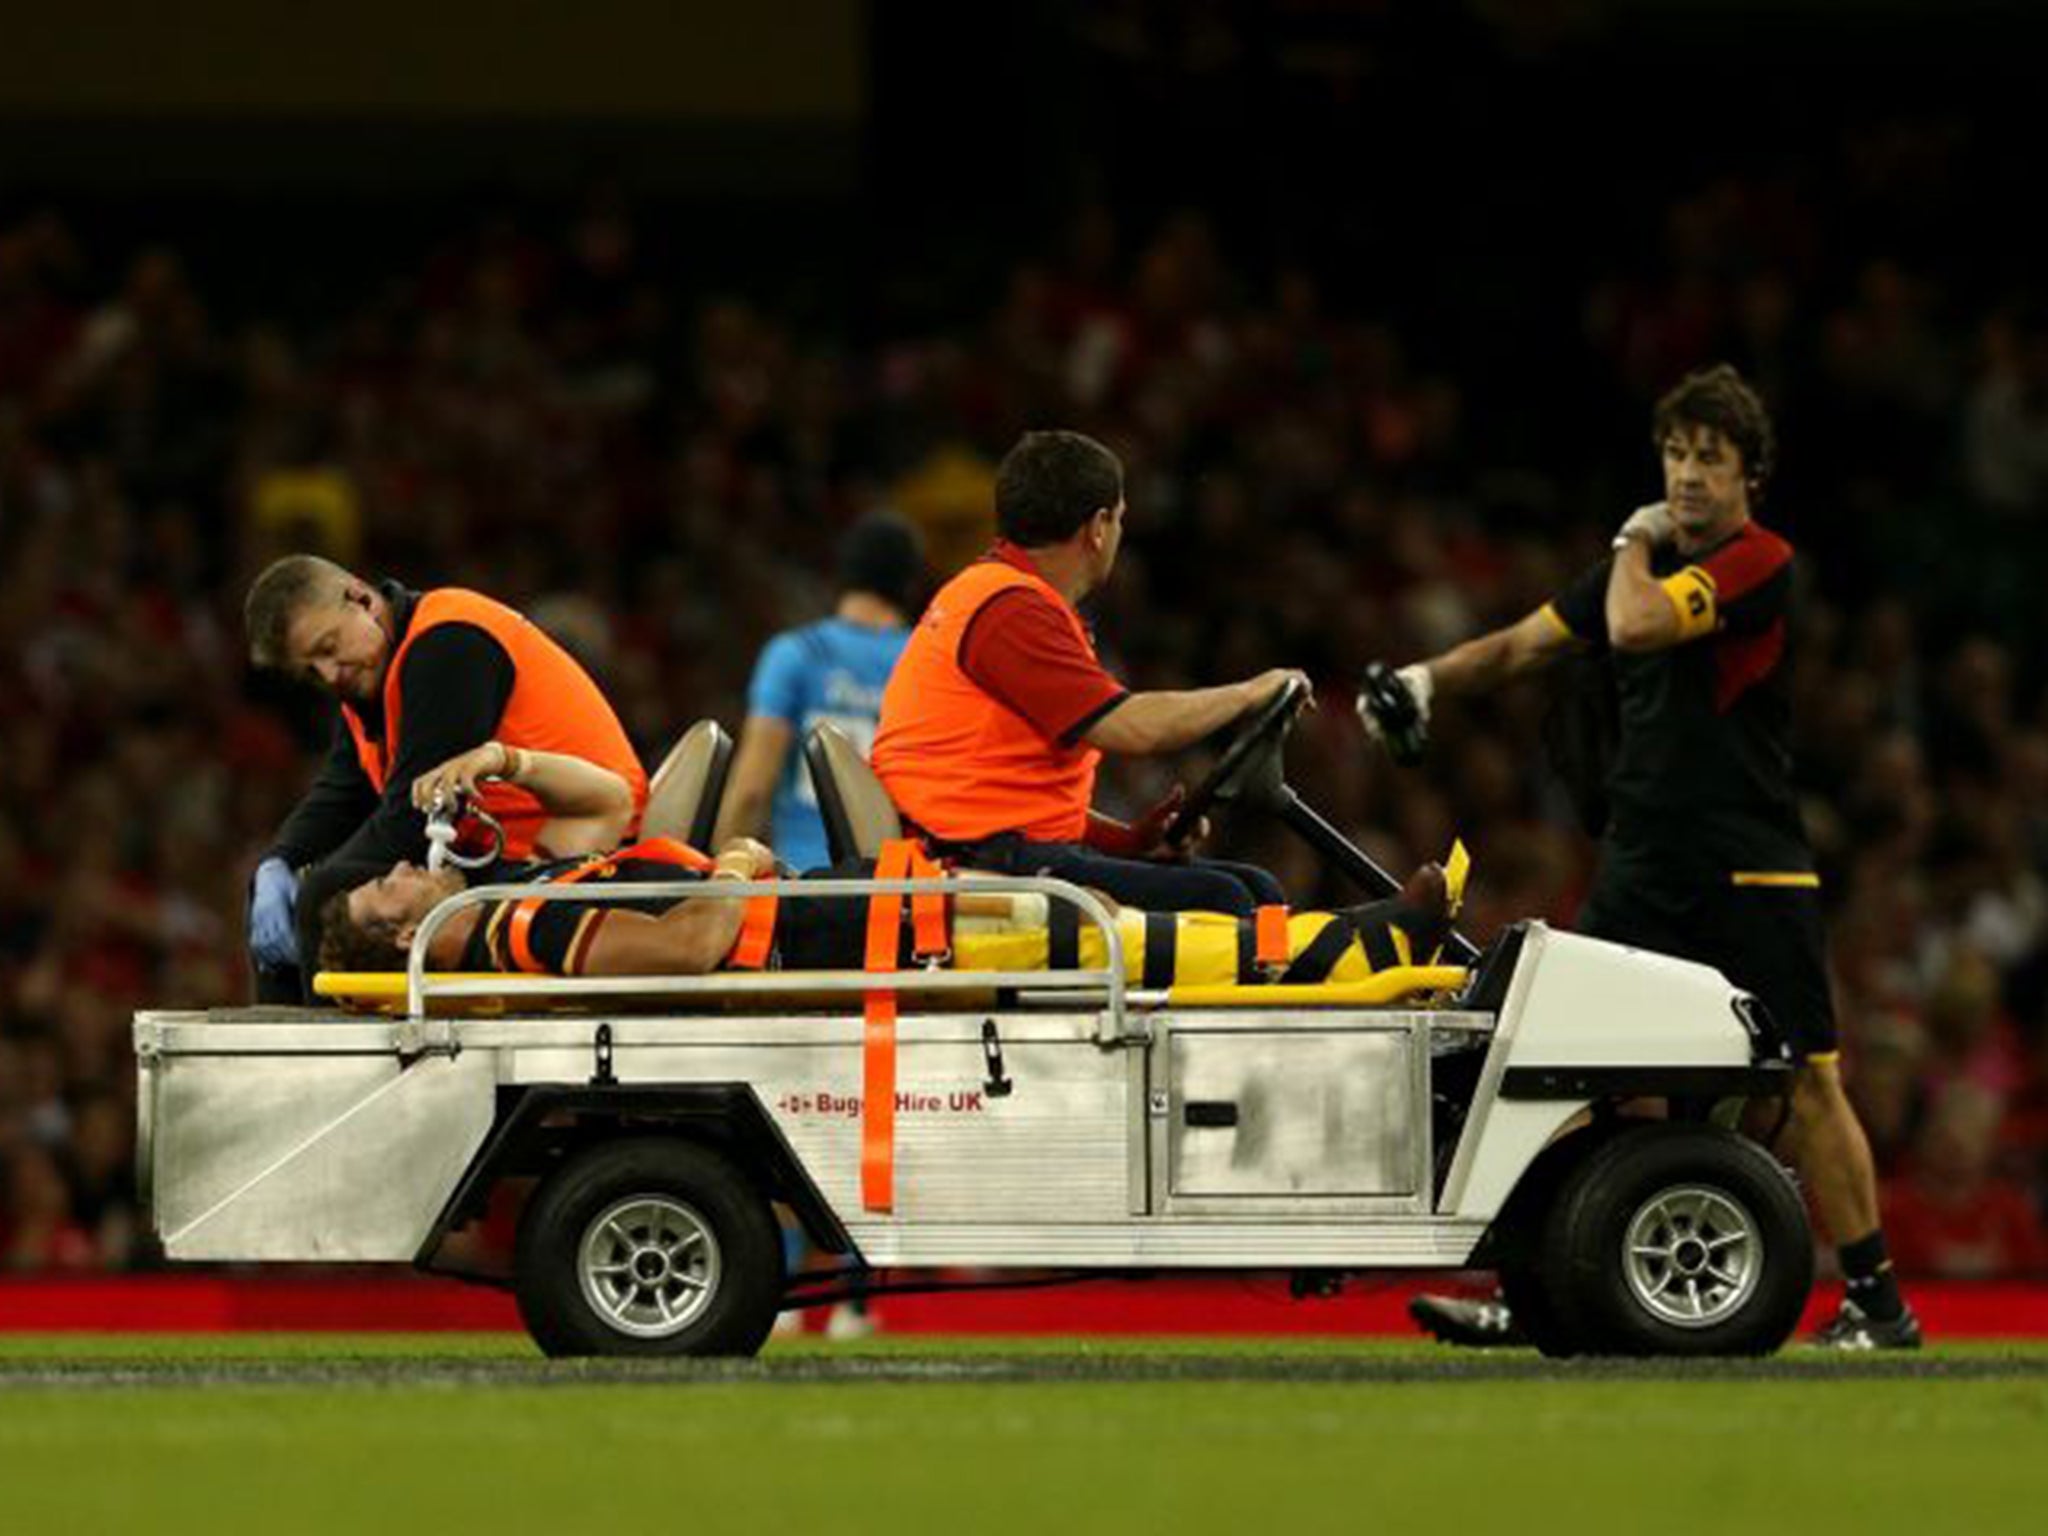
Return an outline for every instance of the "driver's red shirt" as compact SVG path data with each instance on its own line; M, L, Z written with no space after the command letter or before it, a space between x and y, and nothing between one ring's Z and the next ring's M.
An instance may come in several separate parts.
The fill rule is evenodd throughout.
M1035 588L1018 587L995 594L972 618L960 642L957 657L961 669L978 687L1026 720L1050 740L1069 746L1129 694L1105 669L1091 647L1083 643L1056 599ZM1042 577L1028 553L1009 541L998 541L987 558Z

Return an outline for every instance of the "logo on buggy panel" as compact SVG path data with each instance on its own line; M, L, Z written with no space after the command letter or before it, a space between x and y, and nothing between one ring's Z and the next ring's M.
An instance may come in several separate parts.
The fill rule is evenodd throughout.
M774 1100L774 1108L784 1115L823 1118L858 1119L863 1111L862 1094L827 1090L783 1093ZM985 1090L961 1088L942 1092L903 1090L895 1094L895 1111L898 1115L915 1114L981 1114L987 1111Z

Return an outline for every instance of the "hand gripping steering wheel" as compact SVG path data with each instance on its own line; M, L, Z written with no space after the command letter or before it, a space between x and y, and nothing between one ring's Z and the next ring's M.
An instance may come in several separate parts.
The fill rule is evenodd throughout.
M1175 845L1190 837L1213 806L1244 798L1267 809L1279 810L1289 796L1285 788L1282 748L1288 732L1310 695L1309 686L1298 678L1291 678L1267 700L1233 724L1234 735L1211 771L1192 789L1162 834L1167 842Z
M1310 696L1307 685L1292 679L1262 705L1242 717L1216 766L1190 794L1165 831L1168 840L1184 840L1214 805L1230 801L1248 805L1275 817L1375 898L1398 895L1402 884L1374 861L1363 849L1301 799L1286 782L1283 747L1288 731ZM1446 938L1446 955L1455 963L1470 964L1478 957L1474 945L1454 931Z

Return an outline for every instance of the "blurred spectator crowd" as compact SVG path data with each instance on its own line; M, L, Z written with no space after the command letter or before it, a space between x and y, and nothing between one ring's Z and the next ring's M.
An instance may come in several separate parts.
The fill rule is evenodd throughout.
M1793 179L1726 179L1675 198L1639 271L1586 285L1569 401L1513 358L1429 355L1397 304L1337 305L1304 267L1248 275L1199 214L1136 229L1087 206L1051 251L1000 273L983 314L931 333L847 344L741 299L677 293L643 249L630 206L609 192L554 220L494 218L427 250L394 281L332 272L325 312L286 320L244 317L169 245L91 250L59 211L0 214L0 1269L147 1264L132 1175L132 1011L244 1000L243 919L248 872L309 775L324 712L246 670L237 613L249 576L275 553L306 547L413 585L469 584L527 608L590 662L650 759L700 716L737 724L753 653L772 631L825 610L835 532L869 507L892 504L921 521L942 566L969 559L988 537L990 466L1022 428L1059 423L1098 433L1128 458L1130 536L1098 618L1105 653L1137 687L1221 681L1282 663L1308 667L1325 697L1292 746L1297 787L1395 868L1440 854L1461 834L1476 854L1475 932L1530 914L1570 921L1594 852L1542 758L1543 689L1441 711L1432 766L1401 772L1367 749L1348 703L1365 660L1406 660L1533 608L1602 550L1610 528L1656 491L1647 404L1685 368L1725 356L1752 373L1778 408L1789 471L1763 515L1803 546L1810 577L1796 681L1806 803L1825 869L1849 1078L1884 1171L1893 1250L1904 1270L1967 1277L2048 1270L2048 699L2025 643L2048 486L2048 327L2013 296L1969 291L1885 248L1887 198L1945 149L1937 132L1851 144L1823 196ZM1502 457L1487 427L1518 408L1552 421L1598 413L1597 450ZM1284 833L1229 826L1222 842L1281 871L1297 903L1348 898ZM1177 768L1119 768L1106 793L1126 810L1150 802ZM1864 243L1851 260L1825 242L1846 228Z

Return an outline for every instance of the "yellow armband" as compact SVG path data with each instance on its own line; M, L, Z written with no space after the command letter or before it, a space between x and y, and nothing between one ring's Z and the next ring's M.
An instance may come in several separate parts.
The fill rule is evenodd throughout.
M1719 625L1715 584L1712 577L1699 566L1690 566L1661 580L1659 585L1672 605L1678 619L1680 640L1690 640L1713 632Z

